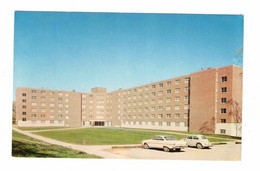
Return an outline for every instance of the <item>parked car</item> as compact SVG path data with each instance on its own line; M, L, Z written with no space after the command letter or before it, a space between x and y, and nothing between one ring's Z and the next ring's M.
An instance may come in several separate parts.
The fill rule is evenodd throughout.
M157 135L152 139L150 139L142 141L142 144L145 149L154 148L162 149L166 152L173 151L171 150L179 151L184 148L187 147L187 143L185 141L181 140L178 140L174 138L176 137L169 135Z
M197 147L199 149L212 147L214 145L209 142L209 141L204 135L194 134L195 135L190 135L185 138L184 141L188 143L186 144L191 147Z

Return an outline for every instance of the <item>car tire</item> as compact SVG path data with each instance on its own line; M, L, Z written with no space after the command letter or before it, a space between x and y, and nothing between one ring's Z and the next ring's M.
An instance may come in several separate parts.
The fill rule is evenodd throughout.
M202 149L203 147L201 143L197 143L196 146L198 149Z
M144 143L144 149L149 149L149 145L146 143Z
M168 147L164 146L163 149L165 152L169 152L170 150Z

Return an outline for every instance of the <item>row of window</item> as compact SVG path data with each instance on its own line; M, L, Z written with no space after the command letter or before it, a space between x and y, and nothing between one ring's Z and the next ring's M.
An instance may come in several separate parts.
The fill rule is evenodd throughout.
M46 94L46 91L42 90L41 93L42 94ZM59 92L58 94L59 96L63 96L63 93ZM32 92L34 95L37 91L36 90L32 90ZM50 95L54 95L55 94L52 90L50 93ZM26 97L24 96L28 95L26 93L22 93L22 96ZM67 97L70 95L66 93L65 96Z
M124 119L137 119L138 116L138 119L142 119L144 117L146 119L150 119L148 118L155 119L156 115L154 114L148 115L150 114L146 114L144 115L140 114L138 115L126 115L128 116L124 115L121 117ZM174 116L174 118L178 119L179 117L180 119L180 113L175 113ZM165 118L164 117L164 115L163 114L159 114L157 115L159 119ZM172 118L172 114L167 114L165 115L167 119L168 119ZM188 118L189 114L188 116L188 113L184 113L184 118Z
M170 126L174 126L178 127L180 126L180 122L173 122L175 123L171 122L151 122L151 125L154 126L158 125L159 126L165 126L163 125ZM134 121L133 122L127 121L129 122L124 121L123 124L126 125L126 124L131 125L143 125L143 122L141 121L138 122ZM189 125L185 122L184 121L184 126L186 127ZM144 125L148 126L148 122L144 122Z
M184 109L189 109L190 107L190 105L188 104L184 104ZM164 107L162 106L158 106L158 111L163 111ZM180 105L175 105L174 108L176 110L180 110ZM166 105L165 110L169 110L167 111L171 110L171 106L167 106ZM156 109L155 105L154 107L153 105L151 108L151 111L155 111ZM149 107L145 107L144 109L145 111L149 111ZM123 110L125 113L127 109L124 109ZM133 111L136 111L136 108L134 108ZM141 106L139 109L140 110L142 110ZM128 110L132 110L130 109L128 109Z
M50 124L54 124L55 122L54 120L50 120L49 122ZM63 120L60 120L56 121L57 122L60 124L63 123ZM22 121L26 122L28 120L26 118L22 118ZM41 120L41 123L46 123L46 120ZM31 123L36 123L36 120L32 120Z

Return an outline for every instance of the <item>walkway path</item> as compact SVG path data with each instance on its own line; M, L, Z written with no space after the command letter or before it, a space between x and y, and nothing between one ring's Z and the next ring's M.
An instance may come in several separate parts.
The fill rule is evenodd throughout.
M84 152L89 154L93 154L104 158L115 159L129 159L129 157L124 157L126 156L119 155L109 152L112 148L112 146L110 145L102 145L94 146L80 145L63 142L48 138L33 134L31 132L27 131L23 131L16 128L13 128L13 130L36 139L41 140L43 141L51 144L58 145L76 150Z

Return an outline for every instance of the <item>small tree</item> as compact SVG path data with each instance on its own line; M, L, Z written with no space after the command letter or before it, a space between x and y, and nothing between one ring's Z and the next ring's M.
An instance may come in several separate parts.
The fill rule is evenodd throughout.
M208 121L204 122L201 126L199 130L201 133L214 133L215 129L215 117L214 116Z
M237 136L238 130L241 130L241 128L238 129L238 124L242 122L242 110L241 106L236 100L232 99L231 98L228 102L227 100L228 109L229 113L228 111L228 116L232 117L231 118L231 122L234 123L235 123L236 129L236 138L238 135Z

